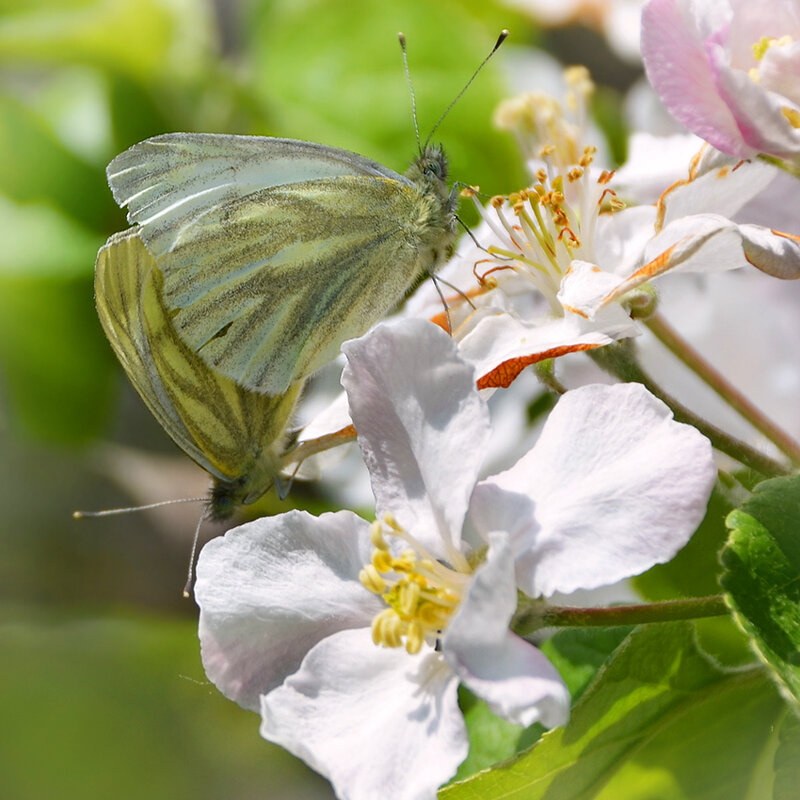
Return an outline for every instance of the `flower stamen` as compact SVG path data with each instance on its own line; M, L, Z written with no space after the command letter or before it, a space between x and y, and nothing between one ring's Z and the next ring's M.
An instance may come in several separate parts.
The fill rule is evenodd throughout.
M359 579L366 589L382 598L387 607L374 617L371 628L373 641L378 645L391 648L404 647L409 654L418 653L426 641L433 643L438 639L461 600L462 591L470 575L457 571L430 557L418 543L388 515L381 520L377 520L370 526L370 534L374 547L370 563L361 570ZM393 555L386 536L399 538L413 545L397 555Z

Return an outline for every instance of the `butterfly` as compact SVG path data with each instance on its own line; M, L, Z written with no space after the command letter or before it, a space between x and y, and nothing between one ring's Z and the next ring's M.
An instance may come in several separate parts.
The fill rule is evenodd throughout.
M354 153L315 143L276 138L174 132L145 140L114 158L106 172L115 201L128 209L128 218L163 276L161 295L176 335L210 367L248 389L276 396L336 357L342 341L359 336L395 306L422 275L432 274L451 252L455 241L458 194L447 187L447 160L440 146L425 145L404 176Z
M422 275L432 275L454 249L458 192L447 187L448 165L443 149L427 140L403 175L355 153L311 142L277 138L195 133L170 133L139 142L113 159L106 172L114 199L128 211L129 230L111 237L97 257L95 287L97 308L106 335L137 391L173 440L214 478L210 508L212 516L227 517L235 505L252 501L274 484L280 487L280 456L286 427L305 378L338 355L341 342L361 335L397 304ZM459 94L456 101L507 36L504 30L494 48Z
M208 510L210 517L223 520L232 514L236 506L256 500L275 482L279 482L281 439L303 382L297 382L283 394L267 395L249 390L212 369L178 337L162 297L163 277L135 228L113 235L99 251L95 268L95 295L98 314L105 333L133 386L166 432L197 463L214 477Z

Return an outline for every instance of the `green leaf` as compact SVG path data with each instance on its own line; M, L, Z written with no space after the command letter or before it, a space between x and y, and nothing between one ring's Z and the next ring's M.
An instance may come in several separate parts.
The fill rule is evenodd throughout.
M774 758L775 774L774 800L795 800L800 786L800 719L794 714L787 711L777 732L778 742Z
M755 669L725 673L714 666L696 647L690 623L667 623L644 627L631 634L574 708L568 726L548 732L532 749L515 760L441 791L442 800L517 800L718 800L767 800L771 795L772 770L765 775L762 769L765 758L772 763L771 729L782 720L786 708L763 670Z
M469 738L469 754L459 767L455 780L461 780L500 761L510 758L522 749L519 744L524 729L520 726L509 723L492 712L484 701L476 697L463 687L459 688L459 701L466 725ZM539 729L538 734L543 730L540 726L531 726Z
M599 670L630 632L630 627L616 627L612 628L575 628L561 630L544 642L540 648L558 670L569 690L573 703L578 700Z
M737 621L751 640L755 651L770 668L782 689L797 702L800 698L800 545L800 475L770 480L757 486L754 496L728 516L727 523L731 531L729 541L721 557L725 570L722 581Z

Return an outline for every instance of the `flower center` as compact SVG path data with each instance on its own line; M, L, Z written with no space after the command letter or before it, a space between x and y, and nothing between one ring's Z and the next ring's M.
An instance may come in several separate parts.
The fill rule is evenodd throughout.
M454 570L431 557L389 514L371 524L370 533L374 548L371 561L359 574L360 581L368 590L381 597L388 606L372 620L372 638L377 645L395 648L404 646L409 654L418 653L425 641L434 644L448 624L450 618L460 603L468 575ZM394 556L391 552L388 538L401 539L411 546Z
M585 69L571 68L564 73L569 89L565 110L552 98L540 93L531 93L514 98L500 105L494 119L499 127L513 131L535 170L533 186L507 197L495 196L485 208L479 204L474 192L470 193L480 213L500 242L487 248L491 266L479 272L476 264L476 277L483 286L489 279L495 286L512 274L526 278L547 300L553 313L562 316L565 312L557 298L562 279L575 258L595 263L594 244L596 225L599 213L617 211L625 206L607 186L613 174L603 170L598 176L591 168L596 148L582 145L588 99L593 91L593 85Z
M784 35L779 38L762 36L759 40L752 45L752 53L756 62L761 62L769 51L774 48L787 47L795 42L791 35ZM780 110L794 129L800 128L800 113L793 105L783 105ZM754 83L761 84L762 78L761 65L749 68L748 75ZM766 84L766 89L773 88ZM771 80L767 79L768 85ZM793 100L797 101L796 95Z

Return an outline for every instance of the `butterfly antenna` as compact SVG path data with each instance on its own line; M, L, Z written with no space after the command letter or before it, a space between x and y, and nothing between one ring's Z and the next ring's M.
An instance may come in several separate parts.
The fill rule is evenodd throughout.
M436 131L455 105L460 99L486 64L492 57L509 35L509 31L505 28L501 32L494 46L490 52L478 66L470 78L450 104L433 127L428 136L425 142L425 148L429 144L431 139Z
M208 516L207 512L204 512L198 521L193 538L187 573L187 580L182 592L183 597L187 599L191 597L192 588L194 581L194 570L197 548L201 526Z
M404 68L410 93L413 122L417 146L421 154L420 138L416 108L416 100L413 85L410 74L408 63L406 39L404 33L398 32L398 38L402 53Z
M72 512L73 519L79 519L100 517L130 513L153 509L169 505L173 505L182 503L203 502L207 501L205 497L198 497L194 498L184 498L174 499L132 507L127 507L94 511L87 511L77 510Z

